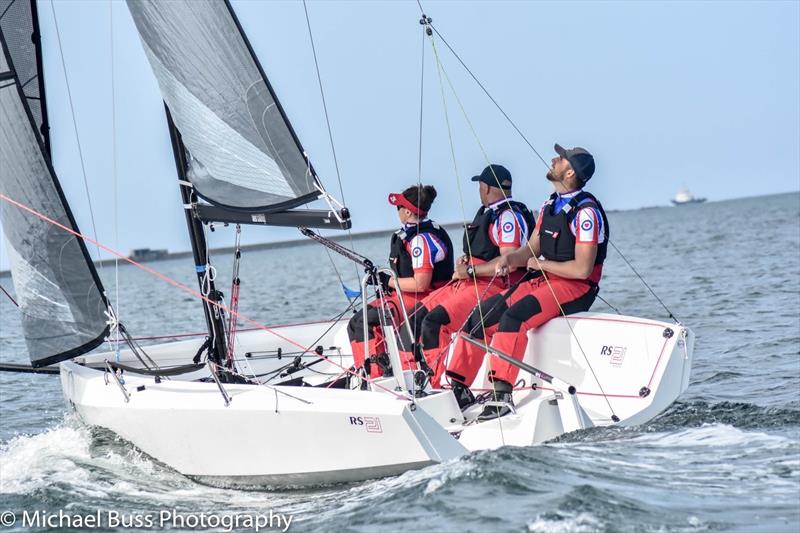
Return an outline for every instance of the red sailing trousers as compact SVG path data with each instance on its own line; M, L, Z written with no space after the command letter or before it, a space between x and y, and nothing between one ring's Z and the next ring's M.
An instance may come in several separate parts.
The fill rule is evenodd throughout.
M421 302L425 310L419 333L426 362L435 373L431 382L436 389L445 370L445 362L452 335L460 330L479 300L488 298L503 292L508 286L504 278L480 278L460 280L435 291Z
M562 314L570 314L588 310L596 297L597 287L585 280L568 279L548 274L549 284L543 276L523 282L505 292L482 301L480 307L473 310L463 330L477 338L483 338L493 347L512 356L519 361L523 360L527 344L527 332ZM453 357L446 371L448 376L468 386L472 384L483 361L485 350L458 339ZM493 355L489 363L490 380L502 380L514 385L519 372L519 368Z
M375 299L368 304L367 317L367 328L368 338L364 340L363 312L359 311L352 317L348 325L348 333L351 345L355 368L363 368L365 361L365 344L370 356L381 354L387 352L380 320L379 310L380 300ZM399 332L403 326L403 315L400 309L400 302L396 292L392 292L384 298L393 318L392 323ZM406 307L406 312L411 313L413 309L420 300L431 293L429 292L417 293L407 292L403 293L403 301ZM401 358L404 369L414 369L415 362L412 353L401 351ZM382 373L377 364L371 364L370 369L370 377L381 377Z

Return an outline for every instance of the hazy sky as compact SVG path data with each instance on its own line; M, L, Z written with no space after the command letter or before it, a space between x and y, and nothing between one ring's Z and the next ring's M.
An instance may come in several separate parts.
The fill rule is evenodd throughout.
M589 187L610 209L666 204L682 184L710 200L800 190L800 2L432 2L422 3L436 25L548 161L555 143L586 146L596 157L597 171ZM110 25L110 2L55 0L55 8L100 241L126 252L135 247L189 249L161 98L125 3L113 2L116 133L112 132ZM356 231L396 226L396 211L386 203L386 194L417 182L419 92L422 37L417 4L413 1L379 2L310 1L309 9L344 187ZM327 189L340 198L301 2L232 1L236 12L275 90ZM491 160L506 165L515 177L515 197L537 207L550 191L542 164L440 44L443 63ZM45 72L55 166L82 230L91 235L92 230L50 1L39 1L44 47ZM431 46L426 42L423 180L440 190L431 217L444 222L463 219ZM468 180L487 163L448 89L448 99L465 213L470 218L477 206L476 186ZM245 242L292 238L297 231L271 228L245 228ZM231 245L232 232L215 232L212 246ZM116 139L116 187L111 146ZM0 254L0 268L7 268L6 256Z

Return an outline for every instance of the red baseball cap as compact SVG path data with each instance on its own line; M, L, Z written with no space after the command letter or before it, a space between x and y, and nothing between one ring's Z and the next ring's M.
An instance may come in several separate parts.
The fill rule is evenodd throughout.
M390 193L388 197L388 202L392 205L403 207L407 209L417 216L423 216L427 213L422 211L409 200L401 193Z

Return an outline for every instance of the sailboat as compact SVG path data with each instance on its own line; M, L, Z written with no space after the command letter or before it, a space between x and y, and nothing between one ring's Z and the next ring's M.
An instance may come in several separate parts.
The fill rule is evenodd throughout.
M357 262L366 270L361 289L366 296L369 277L381 270L364 257L324 239L313 228L350 228L349 212L324 190L228 1L128 1L129 8L164 101L182 201L191 243L199 290L180 287L202 301L208 338L139 347L118 319L86 249L88 238L79 231L52 165L35 0L8 2L0 22L0 160L0 193L2 220L26 343L33 368L57 364L65 401L83 423L111 430L157 460L200 481L227 486L294 486L352 481L391 475L454 459L475 450L538 444L568 432L597 426L642 424L668 407L688 386L694 343L693 331L679 323L591 312L560 317L531 333L514 398L515 412L495 420L477 421L478 404L462 413L451 390L419 379L421 369L402 370L394 325L388 319L383 326L393 373L377 380L355 374L344 320L273 327L252 323L253 328L232 335L230 317L243 319L233 302L226 306L211 277L203 224L214 223L301 227L306 235ZM120 337L128 347L96 353L110 337ZM328 210L297 209L318 198L328 202ZM475 390L489 388L483 376L472 385ZM346 379L331 381L324 374L339 372Z

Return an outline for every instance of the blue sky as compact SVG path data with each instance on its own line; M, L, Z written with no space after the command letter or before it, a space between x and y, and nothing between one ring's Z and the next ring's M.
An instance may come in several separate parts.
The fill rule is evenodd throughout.
M710 200L800 190L800 2L433 2L422 2L435 24L548 161L555 143L584 146L595 154L598 169L589 187L612 210L666 204L682 184ZM134 247L185 249L189 247L160 96L125 3L113 2L116 128L112 131L110 27L110 2L56 0L55 5L99 240L126 253ZM308 4L348 206L352 213L355 231L395 226L396 212L386 204L386 194L417 182L417 166L421 35L417 2L342 2L333 0ZM232 1L237 14L266 72L326 187L340 198L301 2ZM487 163L451 93L448 100L462 195L458 190L430 44L426 44L423 180L440 190L431 217L446 223L471 216L477 207L477 193L469 178ZM443 63L490 159L508 166L515 178L515 197L537 207L550 191L542 164L440 44ZM93 233L50 2L40 1L47 89L55 165L83 232ZM292 239L297 231L272 228L246 228L245 242ZM215 232L212 246L231 245L232 232ZM116 143L116 181L112 152ZM8 267L2 252L0 268Z

